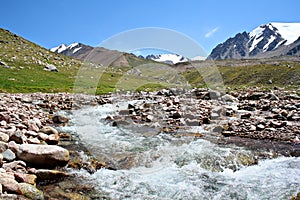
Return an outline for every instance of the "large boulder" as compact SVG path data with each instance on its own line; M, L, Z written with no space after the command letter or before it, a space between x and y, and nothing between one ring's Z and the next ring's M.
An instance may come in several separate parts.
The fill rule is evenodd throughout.
M29 165L38 167L43 168L53 168L57 166L63 166L67 164L70 158L69 155L69 151L61 147L54 145L47 145L25 144L21 144L19 150L17 153L17 157L21 160L25 161Z

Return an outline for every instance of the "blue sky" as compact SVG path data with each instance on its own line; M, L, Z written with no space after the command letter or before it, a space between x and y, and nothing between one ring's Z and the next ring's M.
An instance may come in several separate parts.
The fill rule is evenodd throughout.
M139 0L88 0L84 1L74 0L2 0L0 4L1 6L0 19L0 27L9 30L46 48L50 48L63 43L69 44L75 42L80 42L90 45L95 46L116 34L136 28L151 27L159 27L174 30L182 33L196 41L209 53L213 47L239 32L246 31L250 31L261 24L272 22L300 22L299 7L300 9L300 1L296 0L281 0L265 1L261 0L243 1L233 0L221 1L209 0L205 1L199 0L153 0L149 1Z

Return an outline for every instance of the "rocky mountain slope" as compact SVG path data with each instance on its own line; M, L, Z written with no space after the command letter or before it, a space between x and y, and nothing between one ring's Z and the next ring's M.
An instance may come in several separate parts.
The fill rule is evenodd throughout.
M233 38L230 38L223 43L216 46L212 51L208 58L213 60L224 59L230 59L253 58L266 58L279 56L294 55L300 55L300 23L271 23L263 25L256 28L252 31L248 33L246 32L236 34Z

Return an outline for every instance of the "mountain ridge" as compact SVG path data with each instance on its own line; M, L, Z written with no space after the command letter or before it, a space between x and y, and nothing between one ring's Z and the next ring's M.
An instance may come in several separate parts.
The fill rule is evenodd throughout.
M216 46L208 57L209 60L230 59L255 58L265 58L282 56L291 55L299 55L300 53L299 39L300 35L300 23L287 23L271 22L273 23L264 24L259 26L253 30L249 32L238 33L233 37L231 37L224 42Z

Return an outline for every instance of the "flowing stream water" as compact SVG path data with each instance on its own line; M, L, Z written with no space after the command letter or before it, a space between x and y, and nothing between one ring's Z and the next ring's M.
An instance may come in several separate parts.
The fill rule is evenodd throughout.
M232 145L218 145L201 138L196 139L192 137L176 137L166 134L159 134L151 129L140 127L123 128L110 126L104 119L109 115L114 114L116 105L110 104L101 106L83 108L73 112L74 127L65 127L65 131L74 130L82 142L95 157L103 159L115 166L118 170L101 169L92 174L82 170L72 172L77 175L85 182L93 185L96 190L105 197L109 199L256 199L288 199L300 191L300 157L284 157L255 161L255 153L240 147ZM199 127L198 132L206 132Z

